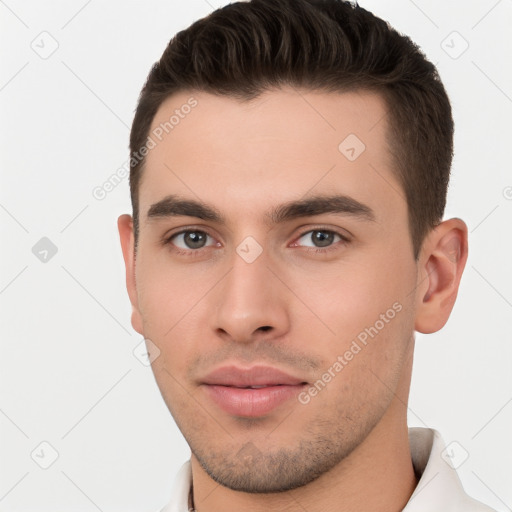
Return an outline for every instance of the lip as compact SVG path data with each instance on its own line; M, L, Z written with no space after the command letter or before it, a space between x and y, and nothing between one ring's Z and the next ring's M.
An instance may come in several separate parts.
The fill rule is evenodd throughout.
M206 376L201 383L201 387L205 390L207 396L223 410L231 415L243 417L257 417L267 415L282 404L295 397L307 383L301 379L290 375L276 368L265 366L255 366L248 368L233 366L225 366L215 370ZM256 388L250 388L250 386L261 386Z
M304 380L292 376L283 371L273 367L260 365L244 368L231 365L221 367L211 372L202 381L203 384L239 387L282 385L297 385L305 382Z

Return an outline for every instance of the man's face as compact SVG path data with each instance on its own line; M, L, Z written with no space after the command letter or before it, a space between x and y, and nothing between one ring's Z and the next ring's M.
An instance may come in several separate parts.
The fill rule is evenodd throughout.
M227 487L252 492L266 492L295 488L328 471L361 444L378 424L396 422L398 394L406 394L413 342L417 276L403 190L394 175L386 136L385 102L374 93L317 93L285 89L265 93L250 103L203 93L181 93L168 99L158 111L150 132L166 121L193 96L197 103L161 141L149 152L140 188L140 230L135 272L133 327L161 351L151 366L164 400L201 466L213 478ZM165 205L149 209L169 196L174 198Z

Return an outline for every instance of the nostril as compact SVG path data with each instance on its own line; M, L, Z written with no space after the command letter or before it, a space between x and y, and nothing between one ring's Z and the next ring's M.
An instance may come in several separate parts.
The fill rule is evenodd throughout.
M272 329L272 327L270 326L263 326L258 329L265 332Z

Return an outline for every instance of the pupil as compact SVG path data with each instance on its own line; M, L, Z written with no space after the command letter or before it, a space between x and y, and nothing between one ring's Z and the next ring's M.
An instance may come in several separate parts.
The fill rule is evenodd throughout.
M187 232L184 237L185 244L190 248L194 249L203 247L206 241L206 237L205 233L199 232Z
M316 246L321 247L329 246L333 241L334 237L334 233L323 231L314 231L313 236L313 241Z

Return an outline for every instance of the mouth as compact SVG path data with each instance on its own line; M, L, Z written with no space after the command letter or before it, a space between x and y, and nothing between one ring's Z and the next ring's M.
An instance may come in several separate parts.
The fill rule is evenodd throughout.
M209 374L201 384L207 396L213 403L225 412L233 416L251 418L266 416L283 404L296 397L307 384L304 380L290 375L278 369L266 366L255 366L248 368L231 366L220 368Z
M233 416L252 418L266 416L283 404L296 397L306 384L299 384L291 385L283 384L251 386L241 387L223 385L208 384L204 385L206 393L213 402L225 412Z
M224 384L213 384L211 385L215 385L227 387L231 387L239 389L260 389L270 387L280 386L284 384L273 384L259 385L239 386L235 386Z

